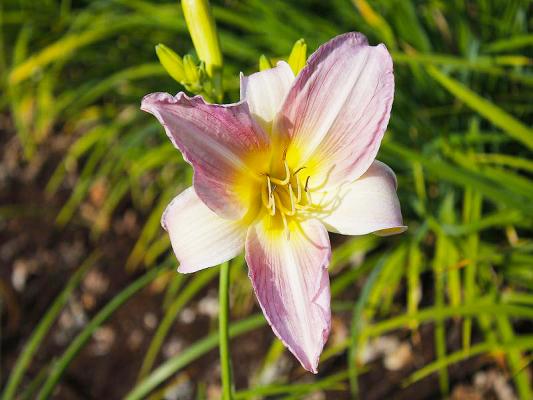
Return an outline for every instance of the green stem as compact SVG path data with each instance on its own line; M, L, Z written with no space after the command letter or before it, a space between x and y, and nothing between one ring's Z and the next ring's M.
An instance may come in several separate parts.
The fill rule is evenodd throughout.
M219 293L219 305L220 309L219 320L219 345L221 368L222 391L224 400L229 400L233 399L232 390L231 363L229 351L229 329L228 325L229 315L229 285L230 281L229 276L229 261L221 265L220 270Z

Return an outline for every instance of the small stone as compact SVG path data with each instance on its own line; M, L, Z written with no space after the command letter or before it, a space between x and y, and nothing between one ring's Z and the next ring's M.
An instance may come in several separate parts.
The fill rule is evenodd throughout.
M96 355L104 355L108 354L115 340L115 331L110 327L106 326L102 326L96 330L93 334L94 343L92 347L93 353Z
M179 316L179 319L181 323L188 324L194 322L196 315L194 311L191 308L187 307L182 310Z
M506 378L500 371L492 369L488 371L479 371L474 377L474 385L478 391L482 393L483 398L489 397L491 393L495 395L498 400L516 400L517 398L512 387Z
M106 276L96 269L91 269L87 274L83 282L83 288L87 291L93 294L100 295L106 292L109 286L109 280Z
M158 320L154 313L149 312L145 314L143 320L145 327L151 330L153 330L157 325Z
M198 310L199 314L205 315L211 317L209 318L214 318L218 316L219 307L217 298L213 296L208 296L201 299L198 304Z
M134 350L134 351L139 349L144 339L144 335L141 329L133 329L128 337L127 342L128 347L132 350Z
M386 354L392 353L399 347L400 343L396 337L392 336L382 336L369 341L363 349L359 357L361 362L364 364L371 362Z
M400 370L409 364L412 360L413 356L410 344L406 342L403 342L391 352L385 355L384 364L385 368L392 371L396 371Z
M451 394L451 400L483 400L482 396L474 387L463 385L457 385L453 390Z
M94 308L96 304L96 301L95 296L89 293L83 293L81 297L81 301L83 305L86 310L90 310Z
M14 288L17 292L21 292L25 289L27 279L30 273L30 269L28 263L24 260L15 260L11 277L11 281Z
M190 400L194 399L194 387L192 381L189 379L179 379L177 383L168 387L165 391L163 396L164 400Z
M173 337L164 345L163 350L163 354L166 359L172 358L180 353L184 347L184 342L181 340L177 338Z

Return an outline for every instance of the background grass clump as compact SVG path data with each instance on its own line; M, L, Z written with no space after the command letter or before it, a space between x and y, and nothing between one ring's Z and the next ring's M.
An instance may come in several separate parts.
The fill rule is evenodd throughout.
M231 261L231 338L236 398L411 398L461 397L467 394L504 398L502 393L525 400L532 398L533 302L533 128L532 18L530 1L300 0L212 1L224 57L223 84L226 103L238 99L238 72L250 73L277 59L287 59L295 42L304 37L309 53L333 36L348 31L363 31L372 43L385 42L394 59L396 90L391 119L378 158L392 167L398 176L400 203L409 232L396 237L333 238L334 252L331 266L333 329L316 377L303 372L269 330L255 302L242 258ZM165 136L157 121L139 110L141 96L156 91L204 90L172 79L159 63L153 46L162 43L193 62L196 58L178 2L133 0L61 1L4 0L0 5L0 274L2 399L61 398L219 398L216 295L218 267L189 276L178 275L167 236L159 226L160 215L170 199L191 183L191 170Z

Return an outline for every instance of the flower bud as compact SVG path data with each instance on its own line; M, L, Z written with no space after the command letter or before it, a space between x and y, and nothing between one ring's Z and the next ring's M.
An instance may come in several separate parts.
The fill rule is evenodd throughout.
M215 70L219 70L222 66L222 54L220 49L218 36L215 23L211 11L208 0L182 0L182 6L184 17L197 53L200 60L205 62L208 75L212 77Z
M262 71L273 68L272 67L272 65L268 58L264 55L261 55L259 59L259 70Z
M158 57L161 64L170 76L176 81L181 83L186 81L186 77L183 62L180 56L174 52L174 51L163 44L158 44L155 48Z
M191 55L188 54L183 57L184 75L185 73L186 82L192 85L197 84L200 80L200 71L193 58Z
M288 59L288 63L293 71L296 76L305 65L307 58L307 46L303 38L295 42Z

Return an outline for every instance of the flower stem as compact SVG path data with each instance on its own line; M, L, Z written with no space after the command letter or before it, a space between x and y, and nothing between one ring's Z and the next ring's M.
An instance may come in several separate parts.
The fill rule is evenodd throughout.
M229 285L230 281L229 276L229 262L221 264L220 270L219 293L219 304L220 308L219 319L219 345L221 368L221 375L223 400L229 400L233 399L232 390L231 363L229 351L229 296Z

